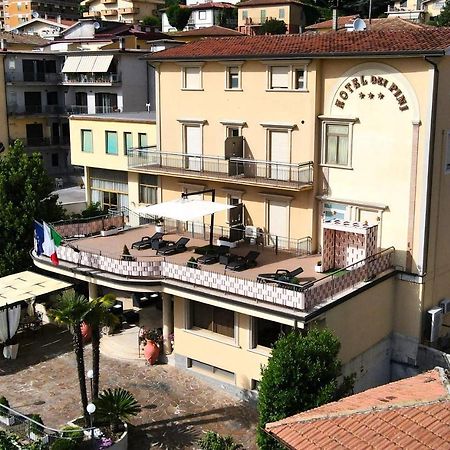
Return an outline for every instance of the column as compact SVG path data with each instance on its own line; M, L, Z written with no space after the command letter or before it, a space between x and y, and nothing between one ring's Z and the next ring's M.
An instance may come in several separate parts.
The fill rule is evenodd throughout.
M162 306L163 326L163 350L165 355L169 355L172 351L172 346L170 340L170 336L173 332L173 313L172 296L168 294L162 293L163 307Z
M91 283L89 281L88 285L89 293L89 299L90 301L97 298L98 297L98 293L97 284Z

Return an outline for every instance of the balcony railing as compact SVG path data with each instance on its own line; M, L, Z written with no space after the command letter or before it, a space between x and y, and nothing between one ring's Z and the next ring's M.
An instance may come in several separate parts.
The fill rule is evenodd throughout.
M86 105L70 105L72 106L68 106L67 109L68 114L87 114L88 112L88 106Z
M120 112L120 111L117 106L96 106L95 109L96 114L102 114L109 113Z
M68 136L63 137L51 137L53 138L45 137L30 137L28 138L22 137L11 139L11 146L15 140L19 140L25 145L23 146L32 147L57 146L65 146L70 144L70 140Z
M131 7L127 8L119 8L118 11L121 14L138 14L139 12L139 8L135 7Z
M60 83L62 78L60 74L54 73L32 72L7 72L6 75L6 82L31 82L54 83Z
M66 107L62 105L22 105L10 104L7 109L9 114L18 115L23 115L46 114L57 115L66 113Z
M76 83L85 84L112 84L121 82L121 75L118 73L106 73L90 74L73 73L69 74L64 74L62 82L66 84Z
M299 188L307 185L311 185L313 180L313 163L309 162L298 164L294 164L270 161L262 161L239 158L226 159L222 157L178 153L158 152L155 147L128 150L128 167L134 169L150 172L157 172L183 174L199 177L212 177L239 182L243 181L279 187Z

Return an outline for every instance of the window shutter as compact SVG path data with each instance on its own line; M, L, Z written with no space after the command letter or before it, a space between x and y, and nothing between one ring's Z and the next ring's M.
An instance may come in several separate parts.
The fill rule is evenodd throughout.
M281 88L286 89L289 87L289 67L285 66L272 66L271 69L271 89L277 88Z
M200 67L186 67L185 70L185 88L190 89L199 89L201 88L200 79Z

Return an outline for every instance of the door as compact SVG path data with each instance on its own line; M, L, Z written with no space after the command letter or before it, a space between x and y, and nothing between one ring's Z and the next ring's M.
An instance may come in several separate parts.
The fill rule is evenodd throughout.
M187 156L185 163L185 168L189 170L200 171L202 170L202 162L201 158L202 152L202 142L201 131L202 131L200 126L185 126L185 152Z
M287 248L289 243L288 242L288 205L284 202L270 200L268 203L268 224L267 228L269 232L269 245L274 245L278 242L278 248Z
M285 165L290 162L290 157L289 134L287 131L270 131L270 152L269 159L271 162L269 169L269 176L271 179L282 180L290 180L289 166ZM280 163L282 164L275 164Z
M26 113L41 113L42 111L42 105L41 92L25 92L24 95L25 105L25 109Z
M27 124L26 127L27 141L27 145L35 145L37 146L42 145L44 139L43 138L43 129L42 124Z
M53 145L57 145L60 144L60 127L58 122L53 122L51 126L52 126L52 143Z

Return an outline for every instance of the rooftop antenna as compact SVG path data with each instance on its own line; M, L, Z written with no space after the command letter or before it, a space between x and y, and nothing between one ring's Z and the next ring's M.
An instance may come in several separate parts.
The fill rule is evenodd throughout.
M369 16L368 14L369 18L368 16L369 20L369 25L371 25L372 11L372 0L369 0Z
M352 26L354 31L362 31L366 30L366 25L364 20L360 18L358 18L354 20Z

